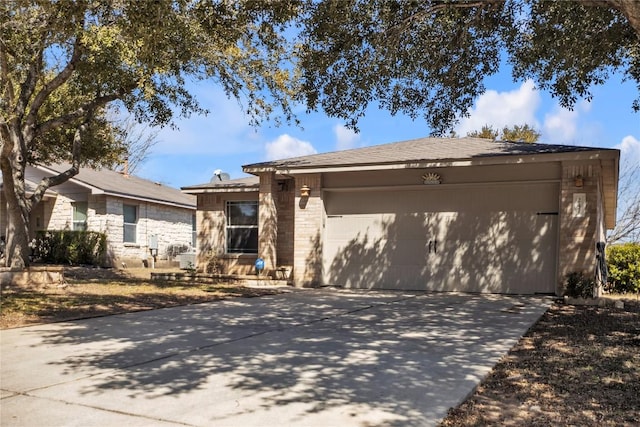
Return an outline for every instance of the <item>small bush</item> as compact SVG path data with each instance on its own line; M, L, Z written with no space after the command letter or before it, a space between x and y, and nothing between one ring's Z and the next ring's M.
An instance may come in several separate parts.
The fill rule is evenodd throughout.
M627 244L613 245L607 248L608 287L609 292L622 293L636 293L640 292L640 243L625 243Z
M106 241L106 234L97 232L85 231L73 231L63 230L61 231L42 231L38 232L32 246L34 258L44 263L55 264L67 264L100 265L104 264L106 257L107 246Z
M566 295L576 298L592 298L594 294L595 284L594 278L586 276L581 272L574 272L567 274L565 281L565 291Z

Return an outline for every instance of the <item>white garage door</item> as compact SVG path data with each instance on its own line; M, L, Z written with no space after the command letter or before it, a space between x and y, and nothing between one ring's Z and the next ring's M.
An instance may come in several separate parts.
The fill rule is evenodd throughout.
M323 260L325 283L352 288L363 288L512 293L523 294L555 292L557 252L558 183L479 185L459 187L429 186L415 190L381 191L326 192L324 197L327 216L324 233Z

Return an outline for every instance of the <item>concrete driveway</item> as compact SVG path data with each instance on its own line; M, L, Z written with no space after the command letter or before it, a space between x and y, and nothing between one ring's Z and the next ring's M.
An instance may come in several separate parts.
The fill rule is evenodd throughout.
M414 426L437 425L449 408L458 405L549 306L551 298L482 295L302 290L280 295L250 299L240 299L2 331L0 335L1 355L1 426L8 426L295 426Z

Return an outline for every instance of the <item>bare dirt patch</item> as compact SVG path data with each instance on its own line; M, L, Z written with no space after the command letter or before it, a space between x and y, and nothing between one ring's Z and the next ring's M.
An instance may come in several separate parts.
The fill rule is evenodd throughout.
M278 293L283 290L274 288L250 288L238 285L220 284L204 284L180 282L150 282L150 269L111 269L72 267L64 269L66 283L59 285L51 285L38 287L26 286L2 286L0 303L0 328L4 329L42 323L46 323L107 315L212 301L234 297L253 297ZM167 272L172 270L153 270L157 272Z
M450 411L442 426L570 426L596 425L603 426L623 426L640 425L640 313L640 305L635 298L625 300L625 309L606 308L555 304L549 310L499 363L471 396L458 407Z

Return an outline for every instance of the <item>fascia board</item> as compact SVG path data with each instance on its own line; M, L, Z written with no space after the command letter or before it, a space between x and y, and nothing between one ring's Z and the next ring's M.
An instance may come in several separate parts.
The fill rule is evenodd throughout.
M125 199L140 201L144 202L176 207L193 210L197 209L195 204L192 205L169 201L150 198L140 197L122 193L110 192L103 192L104 195L112 197L124 198Z
M74 177L70 177L68 181L69 182L82 187L90 190L92 195L107 194L104 190L100 188L87 183ZM54 175L59 175L59 172L41 165L36 165L35 168L49 174Z
M234 193L255 192L259 192L259 187L255 187L245 188L232 187L224 188L200 188L196 189L184 188L180 191L187 194L201 194L224 193Z
M569 160L591 160L614 159L618 154L617 150L595 150L597 151L560 153L546 153L522 155L494 156L479 157L464 159L450 159L381 163L309 167L293 167L289 168L283 167L277 169L275 174L282 175L360 171L372 171L406 169L457 167L506 164L519 164Z

